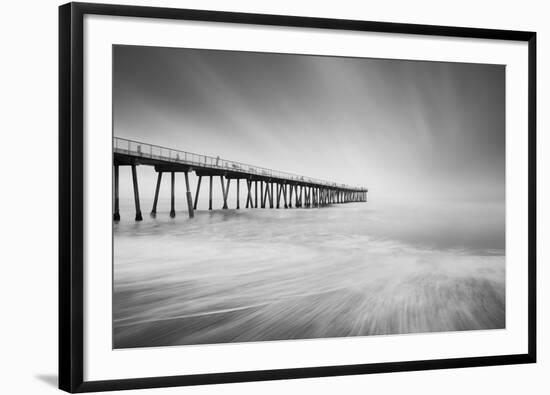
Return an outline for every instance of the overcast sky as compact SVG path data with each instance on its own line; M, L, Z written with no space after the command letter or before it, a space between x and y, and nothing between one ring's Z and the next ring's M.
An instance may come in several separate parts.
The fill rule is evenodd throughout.
M369 187L371 197L409 197L503 201L505 170L505 66L387 60L223 51L124 46L115 46L113 67L114 135L142 141L338 182Z

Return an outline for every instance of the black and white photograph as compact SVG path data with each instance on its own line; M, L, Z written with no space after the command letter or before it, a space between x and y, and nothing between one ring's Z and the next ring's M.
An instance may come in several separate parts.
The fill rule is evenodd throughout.
M126 348L411 334L506 329L505 172L505 65L499 65L162 47L113 45L113 348Z
M221 0L111 0L90 3L31 0L5 3L3 24L3 67L2 236L2 394L43 395L64 393L262 395L308 394L323 395L489 395L546 394L550 369L550 341L544 341L550 321L550 271L543 266L550 258L550 208L550 134L543 132L550 123L550 78L544 77L550 63L550 26L544 2L529 0L507 4L497 0L351 2Z

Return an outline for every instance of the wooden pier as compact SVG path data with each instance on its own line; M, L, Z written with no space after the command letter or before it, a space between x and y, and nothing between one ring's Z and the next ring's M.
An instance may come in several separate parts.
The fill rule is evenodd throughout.
M222 209L229 209L230 185L235 184L236 197L235 208L241 209L240 195L241 179L246 190L246 199L245 208L309 208L353 202L366 202L368 189L340 184L223 159L216 157L211 157L116 137L113 140L114 192L114 221L120 221L119 204L119 166L130 166L131 170L135 205L135 221L143 220L140 203L138 178L136 167L140 165L153 166L158 175L151 215L156 216L159 192L164 173L170 173L171 197L171 207L170 216L175 218L175 173L184 173L188 214L192 219L197 206L203 177L208 178L209 196L209 210L213 209L212 200L214 179L219 177L223 200ZM197 185L193 199L189 181L189 174L194 172L197 179Z

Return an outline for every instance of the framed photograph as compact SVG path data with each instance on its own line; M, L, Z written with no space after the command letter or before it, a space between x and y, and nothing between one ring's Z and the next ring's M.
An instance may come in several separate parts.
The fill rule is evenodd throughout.
M536 362L536 33L528 32L99 4L69 3L59 8L59 387L70 392L82 392L527 363Z

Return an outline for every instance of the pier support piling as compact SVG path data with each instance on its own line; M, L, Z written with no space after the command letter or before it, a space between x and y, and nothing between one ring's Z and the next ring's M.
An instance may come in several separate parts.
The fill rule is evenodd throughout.
M140 207L140 203L138 185L137 174L136 169L136 165L131 165L132 172L133 186L134 192L135 208L136 212L135 219L137 221L141 221L142 219L142 215Z
M236 181L237 184L236 189L236 209L240 209L240 179L237 178Z
M175 211L175 173L173 172L171 172L171 206L170 217L173 218L176 216Z
M189 218L193 218L194 216L194 209L190 187L188 175L188 171L184 172L185 178L186 190L187 204L188 208Z
M264 187L264 181L260 181L260 200L261 208L265 208L265 204Z
M289 190L289 202L288 204L289 208L292 208L292 199L293 185L291 184L288 186L290 187Z
M317 186L315 189L315 206L318 207L319 207L319 189Z
M193 209L196 210L197 208L199 194L202 178L202 176L199 176L197 185L196 192L195 196Z
M209 210L212 210L212 198L213 180L213 176L209 176Z
M223 199L224 200L222 209L228 209L227 201L230 184L230 180L228 177L227 181L227 185L225 187L224 184L223 176L220 176L221 185L222 189Z
M114 209L113 220L116 221L120 221L119 204L119 166L115 164L114 169L114 195L115 193L114 202Z
M268 202L269 193L270 187L269 182L266 181L265 188L265 192L263 204L264 208L267 208Z
M254 208L258 208L258 180L254 181L255 186L254 189L255 189L254 196Z
M154 218L156 216L158 199L160 188L162 176L162 172L158 172L154 198L152 210L150 214L150 216Z
M247 195L246 208L253 208L253 205L251 187L252 181L247 179L246 181L247 183Z

